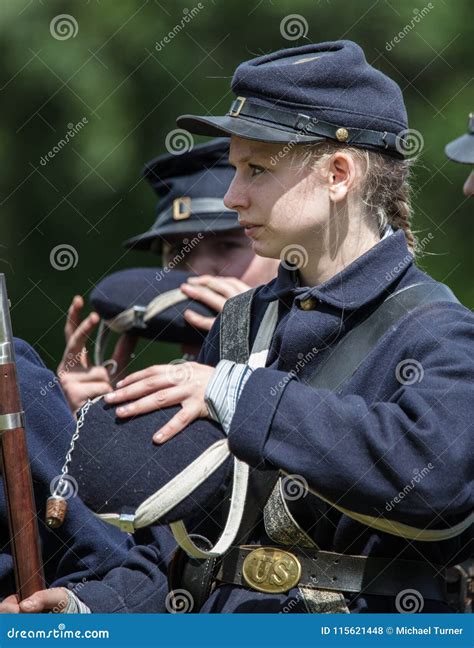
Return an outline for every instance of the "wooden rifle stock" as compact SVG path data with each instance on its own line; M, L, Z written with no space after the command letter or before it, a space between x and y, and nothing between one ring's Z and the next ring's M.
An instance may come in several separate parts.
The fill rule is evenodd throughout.
M0 428L1 464L3 475L5 495L9 520L11 552L13 557L17 594L21 600L44 588L44 577L40 551L36 509L20 399L17 377L8 299L4 274L0 274Z

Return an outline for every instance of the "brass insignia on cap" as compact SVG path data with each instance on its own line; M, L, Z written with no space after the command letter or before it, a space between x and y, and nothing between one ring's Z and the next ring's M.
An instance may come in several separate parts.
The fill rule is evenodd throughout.
M173 220L183 220L189 218L191 214L191 197L181 197L177 198L173 201Z
M234 117L238 116L246 100L246 97L238 96L234 101L231 107L229 112L229 116Z
M279 549L271 547L259 547L248 554L243 563L242 571L245 582L252 588L258 591L269 593L282 593L288 591L292 588L299 582L301 575L301 565L299 559L292 553Z
M336 138L339 142L345 142L348 138L349 137L349 133L347 129L342 127L337 129L335 134Z

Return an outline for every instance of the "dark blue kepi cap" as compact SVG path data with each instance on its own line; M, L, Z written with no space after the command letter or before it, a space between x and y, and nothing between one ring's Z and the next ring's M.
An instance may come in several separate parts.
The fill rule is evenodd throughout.
M200 232L214 232L239 228L236 212L226 208L223 199L235 173L228 161L229 143L227 139L220 138L208 143L194 146L190 151L179 155L170 153L161 155L147 163L142 172L143 177L149 182L158 197L155 222L149 230L125 241L124 246L149 251L153 242L169 235L185 235Z
M468 120L468 132L446 145L445 149L445 153L448 158L456 162L466 164L474 165L474 113L470 113Z
M151 268L133 268L120 271L108 275L95 286L90 296L91 305L101 318L98 337L96 343L96 356L105 354L105 343L109 331L120 333L131 333L145 338L174 343L201 345L206 333L193 327L184 319L184 311L189 308L204 316L215 317L216 313L204 304L191 299L180 290L180 285L187 282L188 278L196 275L190 272L149 267ZM97 363L101 365L101 361L97 356Z
M408 126L406 110L400 88L393 80L367 62L363 51L355 42L342 40L281 50L243 63L237 68L232 81L232 90L236 96L225 116L216 117L185 115L176 119L179 126L199 135L236 135L244 138L268 142L283 143L287 142L308 143L329 140L378 151L401 158L404 150L403 137Z
M198 419L177 435L161 445L154 445L151 437L179 411L179 407L166 408L133 418L119 419L115 417L115 408L99 399L84 406L83 425L78 431L68 470L69 476L77 482L78 493L84 503L100 518L129 532L155 524L168 523L187 518L195 514L211 513L222 499L232 472L233 463L225 435L220 426L210 420Z

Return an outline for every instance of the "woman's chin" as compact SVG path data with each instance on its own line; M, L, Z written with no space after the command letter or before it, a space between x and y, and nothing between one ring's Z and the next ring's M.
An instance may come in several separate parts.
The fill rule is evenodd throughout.
M256 255L267 258L279 259L279 253L275 246L273 245L271 241L266 240L262 240L262 238L257 238L252 240L252 249Z

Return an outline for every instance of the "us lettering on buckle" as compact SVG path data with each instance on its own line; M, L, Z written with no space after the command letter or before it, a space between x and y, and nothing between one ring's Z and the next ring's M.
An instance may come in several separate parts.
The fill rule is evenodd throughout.
M301 564L298 558L292 553L279 549L271 547L259 547L248 554L243 563L243 577L247 585L256 590L267 593L281 593L286 592L296 586L301 577Z

